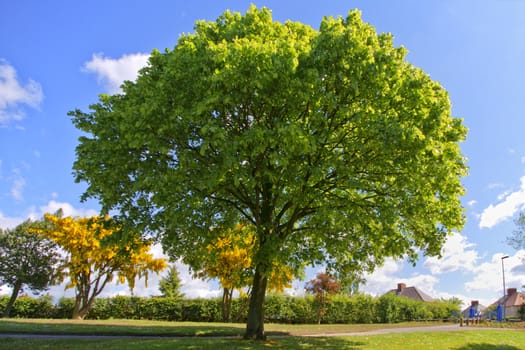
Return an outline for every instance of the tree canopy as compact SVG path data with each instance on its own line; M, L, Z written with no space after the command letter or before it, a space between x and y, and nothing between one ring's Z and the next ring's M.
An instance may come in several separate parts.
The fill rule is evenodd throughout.
M121 234L120 227L108 217L98 216L82 218L64 217L47 214L43 217L50 223L50 227L35 231L43 236L55 242L65 251L68 256L63 265L70 280L65 288L75 288L75 303L72 316L73 319L84 319L95 299L103 290L107 284L117 277L119 282L126 282L133 290L136 278L147 278L150 271L160 272L167 266L166 260L161 258L157 259L149 252L151 242L131 233Z
M20 292L26 287L33 292L37 292L45 290L51 285L60 280L61 276L61 269L58 267L62 257L56 244L52 241L44 237L37 236L32 230L38 227L42 228L44 224L42 221L35 221L28 220L18 225L13 229L0 230L0 285L6 284L12 288L11 297L3 313L3 317L9 317L13 305Z
M362 21L359 11L351 11L346 18L323 18L318 31L302 23L273 21L270 9L251 7L245 14L226 12L215 21L198 21L194 33L182 35L173 49L155 50L135 82L124 82L122 94L104 95L86 112L70 111L74 125L85 133L79 140L74 168L77 181L87 181L88 187L83 197L99 199L104 210L117 212L123 221L146 232L163 232L174 256L185 256L213 239L212 227L232 227L243 219L256 227L255 249L252 257L255 268L246 334L246 338L264 338L264 298L273 260L294 267L305 263L322 264L339 276L355 275L381 264L385 257L406 257L415 262L419 252L438 256L448 233L462 227L465 220L459 197L464 193L460 178L468 172L458 144L467 136L461 119L452 117L448 94L440 84L405 60L406 49L393 46L392 34L377 34L372 26Z

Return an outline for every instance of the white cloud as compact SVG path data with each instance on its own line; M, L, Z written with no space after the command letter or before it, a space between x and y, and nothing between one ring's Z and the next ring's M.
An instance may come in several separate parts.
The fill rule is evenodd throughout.
M0 229L11 229L15 227L26 219L18 217L6 217L1 211L0 213Z
M50 213L52 214L61 209L65 217L71 216L72 217L86 217L98 215L99 213L98 211L91 209L77 208L73 207L70 203L64 202L59 202L55 200L51 200L45 206L40 206L38 211L32 210L30 217L34 220L41 218L45 213Z
M19 82L15 68L2 59L0 59L0 126L5 125L11 122L23 119L24 114L20 107L22 105L27 105L37 109L43 98L42 88L39 83L32 80L30 80L24 85Z
M429 257L424 261L424 266L430 270L432 274L442 274L460 270L467 271L467 272L472 271L476 268L477 262L480 258L477 251L472 248L476 245L468 242L466 237L459 233L455 233L448 237L444 245L442 253L442 257L440 260L436 257Z
M488 189L492 190L495 189L499 188L503 188L505 186L501 183L491 183L488 185Z
M477 203L477 201L475 200L470 200L472 201L468 201L467 205L470 207L472 207L476 205Z
M10 175L3 178L0 174L0 179L10 183L10 187L9 194L15 201L22 201L24 198L23 192L26 184L25 178L22 176L22 172L31 168L26 162L21 162L19 167L12 169Z
M523 281L525 278L525 271L521 268L523 265L523 258L525 251L521 250L505 259L502 267L502 258L503 254L499 253L493 255L491 260L478 265L472 273L473 279L465 283L465 289L468 291L484 291L489 292L497 296L502 294L503 288L503 267L505 271L506 288L519 288L523 285Z
M479 226L481 228L491 228L503 221L510 218L525 206L525 175L520 180L521 184L520 189L511 193L506 193L498 199L502 202L495 205L491 204L481 214Z
M396 288L398 282L400 283L406 281L397 274L402 271L402 262L394 260L395 259L388 258L382 266L376 269L373 273L369 274L365 274L366 284L362 287L363 291L364 291L373 295L381 295L394 288Z
M19 201L23 200L23 190L25 186L26 183L24 178L20 177L17 177L13 182L11 189L11 195L15 200Z
M147 62L150 54L138 53L134 54L124 55L117 59L105 57L101 54L94 54L91 60L85 63L84 68L87 72L95 73L99 82L106 88L109 94L121 93L120 85L126 80L134 81L138 75L138 71L147 64Z
M212 298L220 296L222 292L218 284L213 284L212 282L200 279L193 278L193 276L188 266L183 264L177 263L177 267L182 284L181 291L185 296L185 298Z
M16 216L18 217L9 217L0 212L0 228L5 229L11 229L28 219L35 220L41 219L45 213L54 213L61 208L64 216L81 217L93 216L98 215L98 211L93 209L77 208L66 202L59 202L55 200L51 200L45 205L41 206L37 209L33 207L28 209L28 214L24 217ZM52 193L53 198L56 198L56 193Z
M497 196L497 200L500 201L504 200L508 195L512 193L513 192L508 190L506 191L505 191Z

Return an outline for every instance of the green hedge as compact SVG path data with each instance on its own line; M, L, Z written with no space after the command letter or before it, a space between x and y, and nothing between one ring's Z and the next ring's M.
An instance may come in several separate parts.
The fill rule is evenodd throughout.
M395 323L405 321L428 320L454 320L459 318L460 312L459 306L451 302L447 301L421 302L406 298L397 296L394 294L386 294L377 299L376 322L381 323Z
M458 306L446 301L438 301L430 303L419 302L392 294L375 297L363 294L353 296L339 295L331 297L326 305L327 309L321 320L322 323L339 324L393 323L405 321L447 319L456 318L460 311ZM152 297L148 298L123 296L96 299L86 318L91 319L141 319L175 321L221 322L221 298L184 300L161 297ZM317 322L314 296L295 297L283 295L268 295L265 304L265 321L275 323L307 324ZM12 317L25 318L70 318L73 308L74 298L61 298L55 306L50 296L32 298L23 296L17 299L12 309ZM237 322L245 322L247 314L247 299L236 298L232 304L232 319ZM9 297L0 297L0 310L4 309Z
M10 316L14 318L55 318L55 305L53 304L51 296L46 295L38 298L34 298L27 296L21 296L17 298L11 310ZM9 296L0 296L0 311L3 312L10 298Z

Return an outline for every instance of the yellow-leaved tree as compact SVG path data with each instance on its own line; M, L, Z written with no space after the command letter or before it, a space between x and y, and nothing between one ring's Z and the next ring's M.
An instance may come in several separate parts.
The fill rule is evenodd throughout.
M239 224L233 229L213 229L212 233L214 237L211 242L206 247L206 252L200 256L200 268L195 275L202 278L214 278L218 279L223 289L222 306L222 311L223 321L227 322L231 321L231 311L233 292L237 290L243 293L242 289L251 286L254 274L254 265L252 259L256 242L256 237L254 225ZM282 292L286 288L291 287L291 282L294 277L294 274L291 268L276 261L272 261L272 271L268 279L268 288L273 291Z
M51 224L49 229L36 231L57 243L65 252L68 256L64 264L69 281L65 288L75 288L75 303L72 315L72 319L84 319L95 299L102 291L106 285L116 277L120 283L128 282L129 288L134 289L135 278L145 278L147 283L148 272L160 272L167 267L166 259L154 257L150 252L151 242L142 238L137 234L130 233L122 234L118 225L109 217L96 216L85 218L62 217L58 215L45 214L43 218Z

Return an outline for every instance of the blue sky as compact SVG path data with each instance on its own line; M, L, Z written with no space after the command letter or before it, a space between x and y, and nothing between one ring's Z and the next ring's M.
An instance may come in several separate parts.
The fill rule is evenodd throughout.
M175 47L179 35L193 31L194 22L200 19L213 20L227 9L245 12L250 3L270 8L276 21L294 20L318 27L323 16L345 16L350 9L359 8L364 19L380 31L394 34L396 45L403 45L409 52L407 59L438 81L449 91L455 116L462 118L469 131L467 141L460 145L470 168L470 175L463 180L467 193L463 199L467 220L464 230L450 237L445 246L442 260L422 257L415 269L402 261L389 261L369 277L361 290L377 295L395 287L398 282L414 285L436 298L457 296L466 302L475 299L486 305L502 295L501 257L508 254L505 264L506 287L521 287L525 282L525 251L515 251L504 242L514 229L513 219L525 205L525 142L522 134L525 129L525 2L516 0L413 0L239 1L196 0L104 1L36 1L20 0L0 2L0 228L12 227L28 218L38 218L61 207L67 215L82 216L97 214L97 202L80 203L79 198L86 185L74 183L71 169L79 133L72 125L67 112L76 108L86 110L89 104L96 102L98 93L115 93L123 79L134 79L137 69L144 65L150 50ZM187 269L179 265L185 283L184 292L189 296L207 296L220 294L216 283L191 280ZM135 295L158 294L155 277L147 287L139 284ZM127 292L125 286L110 285L104 295ZM58 296L67 295L60 285L50 291ZM295 282L296 292L300 292L305 282ZM9 293L9 287L0 287L0 293ZM317 270L308 269L309 277Z

